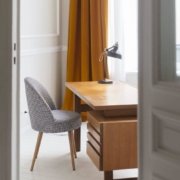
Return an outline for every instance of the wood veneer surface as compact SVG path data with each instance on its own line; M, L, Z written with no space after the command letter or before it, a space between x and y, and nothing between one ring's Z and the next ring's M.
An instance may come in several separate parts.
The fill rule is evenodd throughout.
M103 144L102 142L103 148L102 146L103 152L103 169L106 171L120 169L126 169L137 168L137 121L126 121L128 122L122 121L124 122L115 123L117 122L109 123L103 123Z
M88 120L91 125L98 130L100 130L102 146L101 153L102 151L102 169L105 171L109 171L118 169L122 169L137 168L137 117L126 117L106 117L104 116L102 111L92 111L88 112Z
M137 108L138 101L138 97L137 88L131 86L127 84L120 81L115 81L111 84L100 84L95 81L90 81L92 82L66 82L66 86L94 110L103 110L116 109Z

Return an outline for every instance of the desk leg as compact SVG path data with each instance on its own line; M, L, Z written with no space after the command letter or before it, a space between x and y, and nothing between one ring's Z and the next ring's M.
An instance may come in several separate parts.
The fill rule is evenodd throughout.
M113 180L113 171L104 171L104 180Z
M76 150L78 153L81 149L80 145L81 147L81 126L80 128L74 131L74 137L76 146ZM81 100L78 96L74 94L74 104L73 108L74 106L74 111L80 113L81 113Z

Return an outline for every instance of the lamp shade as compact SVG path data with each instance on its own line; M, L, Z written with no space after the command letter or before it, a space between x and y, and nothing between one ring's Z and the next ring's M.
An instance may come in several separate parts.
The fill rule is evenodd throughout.
M113 51L108 51L107 54L108 57L111 57L121 59L121 54L117 51L115 51L111 50Z

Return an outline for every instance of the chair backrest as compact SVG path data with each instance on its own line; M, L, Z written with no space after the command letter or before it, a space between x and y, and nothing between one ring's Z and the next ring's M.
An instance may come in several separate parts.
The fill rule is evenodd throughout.
M51 110L57 110L56 105L54 101L49 94L45 88L38 82L35 79L28 77L24 80L25 82L26 94L29 111L30 118L31 122L31 125L33 129L38 131L42 130L47 126L52 124L54 120L53 121L53 116Z

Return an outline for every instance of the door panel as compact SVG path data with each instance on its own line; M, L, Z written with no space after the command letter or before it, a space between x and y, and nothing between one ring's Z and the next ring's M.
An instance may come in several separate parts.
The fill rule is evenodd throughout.
M159 80L164 81L175 81L175 77L176 73L175 69L176 65L175 46L176 48L175 39L175 0L170 0L172 1L166 0L158 0L155 2L155 6L157 6L159 10L159 14L155 18L159 19L157 26L159 30L159 37L158 41L160 41L160 54L159 52L160 58L159 56L160 61L158 69L159 75Z
M156 47L158 51L158 59L160 60L157 65L158 69L158 80L161 81L177 82L180 81L180 70L179 43L180 45L179 38L179 31L180 21L177 20L180 16L180 0L156 0L158 1L154 1L154 7L156 7L156 11L157 11L154 15L154 30L157 34L157 36L155 40L157 44L158 42L158 47Z
M177 47L176 36L176 27L177 17L176 10L177 0L140 0L139 3L139 180L177 180L180 176L180 100L180 89L179 80L177 74L177 62L176 51Z
M154 110L153 113L153 140L152 142L153 152L158 154L164 158L162 159L169 161L169 159L171 159L175 162L177 161L175 160L180 160L180 155L179 157L180 151L180 121L176 119L180 119L180 116L178 115L173 114L158 110Z

